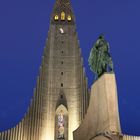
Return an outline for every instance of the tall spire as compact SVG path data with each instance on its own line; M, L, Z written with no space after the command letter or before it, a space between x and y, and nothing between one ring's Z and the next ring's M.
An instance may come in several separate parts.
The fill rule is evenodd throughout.
M51 23L54 24L67 24L65 23L69 24L73 24L75 19L73 18L75 18L73 12L71 5L70 0L56 0L53 11L51 19Z

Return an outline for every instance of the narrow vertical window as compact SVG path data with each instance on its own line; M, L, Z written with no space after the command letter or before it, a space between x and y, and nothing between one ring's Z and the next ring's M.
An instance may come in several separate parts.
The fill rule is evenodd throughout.
M71 16L69 15L68 14L67 20L70 21L72 20Z
M63 99L63 95L61 95L61 99Z
M65 20L65 13L63 12L61 12L61 20Z
M65 133L64 125L65 127L64 120L64 115L62 109L58 115L58 139L64 139L64 131Z
M59 19L58 15L55 15L54 19L57 21Z
M61 105L59 106L58 107L56 111L55 120L55 140L68 140L68 111L65 106ZM61 95L61 98L63 98L63 95Z

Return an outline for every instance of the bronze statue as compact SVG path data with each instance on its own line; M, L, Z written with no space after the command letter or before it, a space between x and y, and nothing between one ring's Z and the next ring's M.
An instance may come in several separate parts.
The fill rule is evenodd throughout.
M95 74L96 78L95 76L96 79L100 77L104 72L109 72L111 71L112 73L113 69L113 64L112 59L109 52L109 45L107 41L105 40L103 35L99 36L99 37L93 47L90 53L89 60L88 58L90 68Z

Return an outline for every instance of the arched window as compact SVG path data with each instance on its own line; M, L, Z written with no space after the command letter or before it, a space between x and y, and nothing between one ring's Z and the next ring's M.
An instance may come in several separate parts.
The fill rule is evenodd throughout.
M57 15L55 15L54 19L57 20L59 19L59 16Z
M67 20L70 21L72 20L71 16L69 15L68 14Z
M68 138L68 111L65 106L61 104L56 110L55 121L55 140L62 139L66 139L67 140Z
M65 12L61 12L61 20L65 20Z

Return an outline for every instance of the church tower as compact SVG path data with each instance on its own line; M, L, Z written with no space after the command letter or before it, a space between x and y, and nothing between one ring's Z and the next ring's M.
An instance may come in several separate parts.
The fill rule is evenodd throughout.
M50 22L50 26L46 43L42 60L42 63L40 67L40 71L37 82L37 85L34 91L34 95L30 105L27 112L25 116L17 126L4 132L0 133L0 140L73 140L73 131L78 128L86 112L88 105L88 92L87 79L85 75L85 71L83 67L83 60L81 57L81 52L77 35L75 21L75 17L69 0L56 0L51 17Z
M85 114L88 103L88 99L87 94L88 92L86 79L84 73L83 67L83 63L81 57L81 53L77 36L75 24L75 19L71 5L69 0L56 0L51 18L49 33L44 55L45 71L46 78L45 81L45 88L46 88L44 93L46 97L44 98L46 106L44 106L46 111L46 128L45 132L48 137L50 134L50 140L55 138L57 140L58 138L68 140L72 140L72 131L76 129L79 125ZM65 127L61 127L61 125L64 126Z

